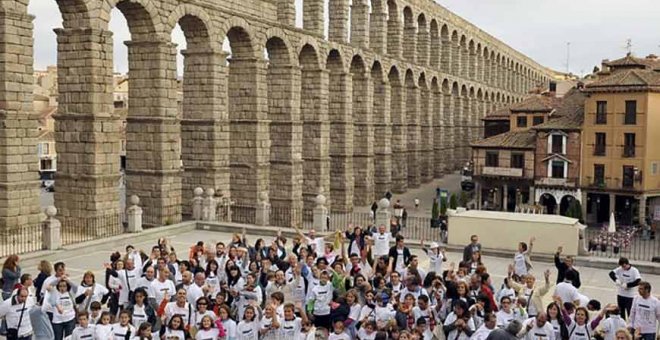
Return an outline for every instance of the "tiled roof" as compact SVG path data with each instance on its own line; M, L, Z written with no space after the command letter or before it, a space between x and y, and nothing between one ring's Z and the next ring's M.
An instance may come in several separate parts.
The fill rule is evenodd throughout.
M497 135L471 143L471 146L477 148L497 148L508 149L512 148L517 149L533 149L535 146L535 142L536 132L532 130L524 130L522 131L511 131Z
M616 60L610 61L604 64L612 68L640 68L644 69L646 68L653 69L660 66L660 60L656 58L639 58L635 57L630 54L628 54L624 57Z
M488 121L495 120L509 120L510 115L510 111L509 107L503 107L487 114L482 120L490 120Z
M562 99L557 97L539 94L531 96L519 103L513 104L510 108L511 113L518 112L550 112L559 105Z
M533 127L536 130L580 130L584 117L584 104L586 96L582 91L575 88L566 93L560 105L556 109L552 117L544 123Z
M585 92L645 92L647 91L660 92L660 72L646 69L632 69L614 73L585 86Z

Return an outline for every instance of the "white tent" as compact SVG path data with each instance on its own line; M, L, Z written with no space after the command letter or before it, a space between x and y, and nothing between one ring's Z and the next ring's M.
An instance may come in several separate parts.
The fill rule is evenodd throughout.
M608 233L615 233L616 231L616 225L614 213L612 212L610 216L608 228Z

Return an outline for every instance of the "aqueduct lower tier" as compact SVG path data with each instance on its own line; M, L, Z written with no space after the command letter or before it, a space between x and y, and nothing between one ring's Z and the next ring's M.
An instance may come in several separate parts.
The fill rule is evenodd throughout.
M212 188L243 204L254 204L266 193L272 206L295 210L311 204L319 192L327 196L333 209L348 211L355 204L367 204L387 191L402 192L457 168L468 159L468 143L480 136L479 121L487 111L522 99L526 91L550 80L546 69L431 1L392 0L329 0L328 35L324 37L324 0L303 0L303 28L295 27L295 0L57 0L64 23L57 29L59 106L56 118L56 141L58 152L56 204L62 219L86 218L119 211L120 118L113 113L112 80L112 33L107 29L111 10L116 7L125 15L131 34L128 49L130 86L127 125L127 195L137 194L151 223L177 222L195 187ZM27 13L28 0L0 0L0 228L37 222L40 214L37 148L37 119L32 112L33 17ZM171 31L178 22L186 37L182 117L178 115L176 97L176 45L171 42ZM230 57L222 49L223 41L228 38L232 53Z

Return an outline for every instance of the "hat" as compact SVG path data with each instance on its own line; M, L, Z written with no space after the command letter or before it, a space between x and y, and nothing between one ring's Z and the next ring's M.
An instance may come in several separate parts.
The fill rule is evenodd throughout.
M433 242L431 243L429 248L431 249L435 249L440 247L440 246L437 242Z

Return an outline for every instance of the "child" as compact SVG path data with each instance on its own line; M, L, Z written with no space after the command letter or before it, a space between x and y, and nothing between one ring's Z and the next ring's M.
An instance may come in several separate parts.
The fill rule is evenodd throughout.
M348 332L352 337L355 337L357 331L356 328L357 322L361 321L360 320L360 316L362 307L358 302L358 294L356 290L352 289L347 292L346 297L346 302L350 309L348 317L346 324Z
M276 307L271 304L266 304L264 311L263 316L260 322L260 328L259 332L261 336L261 339L265 339L272 340L279 338L280 328L280 324L277 316L275 312Z
M152 330L152 326L149 322L145 322L141 324L137 330L135 336L130 340L151 340L153 339Z
M302 309L300 305L296 308L293 304L289 303L284 305L284 316L281 322L281 329L280 334L282 338L287 339L292 339L300 333L301 333L303 323L307 318L306 313L300 309ZM298 309L302 318L296 317L295 312L296 309Z
M83 311L78 314L77 318L79 326L74 329L72 335L71 340L75 340L92 339L94 334L94 325L89 325L89 316L87 312Z
M90 304L91 315L90 313L89 318L89 322L94 325L98 323L100 319L102 313L101 312L102 307L100 302L96 301L95 301Z
M102 312L100 318L99 322L95 326L94 339L109 339L112 334L112 325L110 324L111 318L111 314L108 312Z
M184 325L183 318L178 314L176 314L171 317L167 326L160 329L160 334L161 338L167 339L171 339L182 340L189 339L190 337L189 333L184 329Z
M334 332L329 335L328 340L351 340L351 337L345 332L344 331L344 322L341 320L335 320L334 323Z
M368 322L362 326L357 334L357 337L361 340L374 340L377 333L376 330L376 326L375 322L371 321L369 322Z
M333 289L332 285L328 282L329 278L329 273L325 270L320 273L320 279L319 284L312 289L311 294L311 298L309 302L312 306L315 326L327 328L331 325L330 312L331 312L330 303L332 301Z
M424 246L424 240L421 241L422 250L428 255L429 259L429 265L428 270L429 272L442 273L442 262L448 261L447 259L444 248L440 248L439 244L435 242L431 243L428 249Z
M200 327L195 336L195 340L218 340L220 335L218 329L213 328L214 321L210 315L206 315L202 317Z
M227 305L223 304L218 308L219 312L219 319L225 331L226 335L226 340L235 340L237 335L236 333L237 329L237 325L235 321L229 317L230 313L230 309Z
M122 311L119 315L119 322L111 326L111 333L115 339L120 338L118 339L130 338L130 336L136 332L134 327L130 323L130 314L126 311Z
M259 332L259 323L254 320L257 318L257 313L255 307L250 305L245 308L243 319L238 325L236 332L236 340L258 340Z

